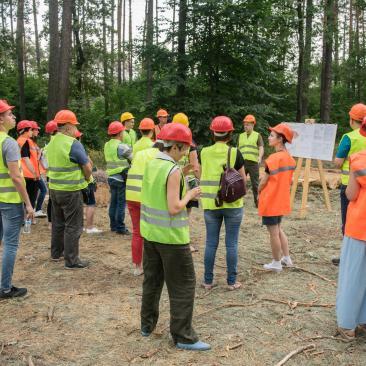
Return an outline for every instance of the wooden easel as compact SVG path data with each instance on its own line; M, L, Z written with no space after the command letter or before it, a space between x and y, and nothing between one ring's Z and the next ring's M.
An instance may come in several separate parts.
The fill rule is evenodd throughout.
M312 159L306 157L305 163L303 184L303 188L301 205L299 214L300 218L304 218L306 216L310 178L311 165ZM325 205L328 211L332 210L327 186L324 172L323 165L321 160L317 159L317 162L320 179L322 186L325 201ZM303 163L304 158L298 158L297 165L294 173L293 182L291 190L290 203L291 201L291 207L293 207L296 192ZM315 123L315 119L307 119L304 123Z

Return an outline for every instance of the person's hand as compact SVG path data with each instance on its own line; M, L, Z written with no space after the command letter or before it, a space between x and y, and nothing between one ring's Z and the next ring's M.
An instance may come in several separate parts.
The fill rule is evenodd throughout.
M26 205L26 219L29 220L34 220L34 217L35 213L33 207L30 205Z
M192 170L193 169L193 165L192 164L189 164L185 165L182 169L183 175L185 176L189 174Z
M201 193L201 188L199 187L195 187L197 188L194 188L188 191L187 193L189 196L190 200L192 200L198 198L199 198L199 197Z

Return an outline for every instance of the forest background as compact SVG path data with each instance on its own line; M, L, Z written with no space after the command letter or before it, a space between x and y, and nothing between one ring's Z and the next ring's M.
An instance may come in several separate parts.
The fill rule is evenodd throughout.
M249 113L257 115L258 129L265 133L268 126L283 121L303 121L309 117L323 123L337 123L339 135L348 130L348 110L352 104L363 101L365 91L366 61L365 0L357 0L105 0L0 0L1 25L0 52L0 96L16 106L17 119L37 120L42 126L60 109L68 107L77 114L86 145L99 150L106 138L106 126L124 111L132 111L137 121L146 116L154 117L158 108L166 108L172 114L182 111L189 116L194 137L200 145L210 143L208 125L213 116L223 114L230 116L240 131L243 116ZM136 2L144 11L135 14ZM137 23L142 25L135 31Z

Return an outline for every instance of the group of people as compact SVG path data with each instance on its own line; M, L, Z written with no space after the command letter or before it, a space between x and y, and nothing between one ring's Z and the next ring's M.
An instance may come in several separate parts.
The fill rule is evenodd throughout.
M107 133L109 138L103 147L111 196L109 207L110 230L121 235L131 235L125 223L125 209L127 205L132 221L131 250L134 276L144 274L141 313L141 336L148 337L153 331L159 318L159 302L164 282L168 289L171 319L170 329L173 340L178 348L190 350L208 350L211 346L200 341L192 326L192 318L196 283L192 252L197 250L195 243L191 243L189 228L189 216L191 209L202 205L206 230L203 286L207 291L215 287L214 274L215 259L221 227L224 220L227 270L227 288L231 291L239 289L242 285L237 279L238 247L239 232L243 216L243 197L231 202L219 201L218 194L224 171L230 167L235 169L245 183L249 172L255 205L269 233L273 261L263 266L266 270L276 272L293 265L289 252L288 239L281 226L282 217L290 213L290 187L296 163L285 147L294 139L294 131L284 122L270 128L268 144L275 151L264 161L265 169L259 182L259 169L264 153L264 143L260 134L253 129L256 123L255 115L247 115L243 120L244 131L239 135L237 147L231 147L234 130L232 120L226 116L216 116L210 123L213 145L203 148L199 154L190 129L188 116L183 113L175 113L170 124L168 111L161 109L157 112L158 125L150 118L141 119L138 128L142 137L138 140L134 129L135 117L129 112L122 113L120 120L109 123ZM28 169L24 177L36 180L39 176L29 163L42 155L47 176L51 206L51 260L56 261L64 260L66 269L80 269L88 267L89 263L79 257L79 240L83 230L83 195L89 198L93 191L93 164L78 138L80 134L76 115L70 110L60 110L46 126L46 132L53 125L50 141L40 153L26 133L35 128L22 126L22 141L17 143L7 134L16 125L12 107L5 101L0 102L0 232L3 242L3 254L0 299L24 296L27 290L13 286L11 281L19 238L19 233L24 219L34 219L34 196L27 193L22 171ZM350 202L341 258L337 310L340 333L345 337L352 338L358 325L366 324L366 285L360 289L359 280L366 267L364 249L365 242L366 152L347 158L361 147L366 150L366 106L355 105L350 111L351 126L356 125L355 132L342 139L336 159L344 159L341 173L345 175L348 166L350 181L346 193ZM20 153L27 142L29 146L30 156ZM359 264L356 271L353 263L356 257ZM344 146L348 138L348 153ZM359 302L353 300L357 294ZM354 283L349 286L350 277Z

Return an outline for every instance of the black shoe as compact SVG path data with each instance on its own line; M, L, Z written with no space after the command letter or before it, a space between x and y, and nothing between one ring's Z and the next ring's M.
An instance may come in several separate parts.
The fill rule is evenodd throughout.
M14 286L12 286L9 292L0 291L0 300L3 300L12 298L25 296L27 293L27 289L25 288L17 288Z
M123 235L128 235L126 236L131 235L131 232L127 229L123 230L125 231L116 231L116 234Z
M89 262L87 261L81 261L77 263L72 265L65 265L65 267L64 268L68 270L79 269L83 269L88 267L89 266Z
M332 260L332 264L336 266L339 266L340 260L340 258L333 258Z

